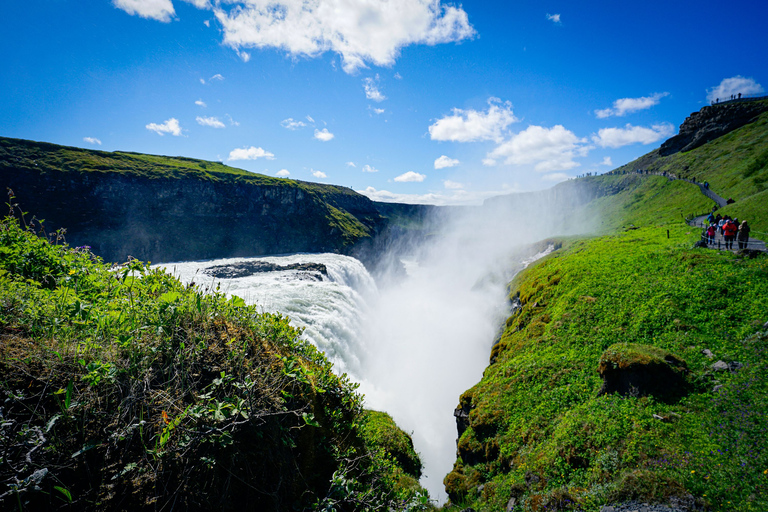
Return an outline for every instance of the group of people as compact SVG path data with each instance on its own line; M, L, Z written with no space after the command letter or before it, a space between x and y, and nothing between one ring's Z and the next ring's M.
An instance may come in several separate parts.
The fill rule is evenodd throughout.
M739 224L739 219L734 219L727 215L726 216L716 215L712 212L707 216L708 227L705 228L704 235L706 241L709 245L714 243L716 233L719 232L723 237L726 249L732 250L734 241L737 240L739 249L746 249L748 244L750 228L746 220Z

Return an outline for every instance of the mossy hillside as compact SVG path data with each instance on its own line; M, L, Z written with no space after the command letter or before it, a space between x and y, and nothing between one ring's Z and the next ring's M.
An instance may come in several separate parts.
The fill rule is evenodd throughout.
M334 374L331 364L280 315L264 314L218 291L183 286L177 279L134 259L119 267L107 266L85 248L72 249L38 236L39 223L25 228L13 217L0 221L0 393L3 401L0 443L0 503L3 509L152 510L170 506L193 510L235 510L248 507L266 510L332 509L337 510L425 508L426 496L416 483L403 487L401 475L380 452L388 453L389 445L363 428L362 398L346 377Z
M763 341L745 341L768 320L768 258L746 259L727 253L689 249L699 235L683 225L671 223L661 227L645 227L598 238L567 241L565 247L519 275L509 287L513 295L519 292L523 310L508 319L506 328L481 381L461 397L460 405L470 410L469 427L459 440L457 465L444 481L456 509L469 506L479 511L503 510L512 496L524 510L597 510L606 503L630 500L667 501L674 495L708 504L716 510L764 510L768 505L768 444L766 440L768 392L763 373L768 365ZM651 396L635 397L612 394L597 396L602 383L597 370L604 351L618 342L649 347L631 351L635 357L653 357L669 352L686 361L692 388L679 400L664 403ZM740 372L711 374L712 361L700 352L706 347L719 359L746 364Z
M754 228L768 233L768 220L765 216L765 208L760 207L764 192L768 189L768 113L763 113L754 122L726 134L691 151L676 153L662 158L656 150L611 172L617 173L639 169L646 169L656 172L668 172L687 179L695 178L697 182L708 181L712 190L724 198L732 198L737 202L720 211L742 219L749 219Z
M384 464L391 467L394 480L395 487L402 492L411 492L414 496L421 491L418 481L421 476L422 466L420 458L414 448L411 436L398 427L389 414L382 412L366 410L361 421L361 427L368 449L382 460Z
M578 208L569 216L571 224L575 218L579 222L588 222L595 227L597 232L605 234L630 226L664 226L678 224L685 218L712 210L712 201L702 194L697 186L680 180L671 181L663 176L627 175L607 175L585 178L597 191L597 198Z

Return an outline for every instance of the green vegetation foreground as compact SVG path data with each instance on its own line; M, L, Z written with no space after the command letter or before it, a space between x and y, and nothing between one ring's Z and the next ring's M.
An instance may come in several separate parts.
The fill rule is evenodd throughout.
M73 249L42 236L40 224L27 225L11 215L0 222L0 506L4 510L387 510L421 510L428 506L428 496L418 485L421 464L409 438L386 414L362 411L362 399L345 375L334 375L331 364L282 316L260 313L236 297L229 299L220 291L185 287L175 278L134 259L119 267L106 266L86 248Z
M454 469L444 480L454 510L470 507L477 511L600 510L602 505L632 501L673 504L681 510L768 511L768 327L768 258L692 248L700 232L683 224L681 213L708 207L695 185L654 177L610 176L595 178L596 186L620 188L618 193L602 196L584 209L587 215L601 215L606 237L565 240L564 247L522 273L510 284L510 298L518 297L521 307L511 316L481 381L462 395L457 413L465 418Z

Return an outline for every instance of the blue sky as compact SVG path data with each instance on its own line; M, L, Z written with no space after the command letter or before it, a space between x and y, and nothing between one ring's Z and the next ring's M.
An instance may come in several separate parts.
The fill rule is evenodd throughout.
M605 172L650 151L674 133L685 117L719 95L763 93L768 83L768 41L764 27L768 4L755 1L715 2L517 1L468 1L460 4L427 0L184 0L32 0L0 4L4 28L0 35L4 66L0 76L0 135L105 150L120 150L209 159L268 175L349 186L375 199L442 204L476 202L499 193L540 189L586 172Z

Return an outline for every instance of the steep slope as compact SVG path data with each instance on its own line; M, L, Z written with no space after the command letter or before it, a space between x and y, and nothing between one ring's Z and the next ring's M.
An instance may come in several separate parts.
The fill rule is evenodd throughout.
M264 314L237 298L227 299L223 293L183 285L175 278L135 260L115 270L88 251L52 244L11 216L0 221L0 451L0 510L281 510L400 510L427 500L417 482L422 466L409 437L385 415L362 410L362 398L345 375L337 376L329 362L280 315Z
M0 185L11 188L24 209L43 219L48 230L67 229L66 237L72 246L89 245L95 253L111 261L124 261L128 255L144 260L161 261L298 252L350 252L356 244L377 234L386 223L371 200L347 188L268 177L229 167L217 162L119 152L110 153L0 137Z
M455 413L459 435L456 464L444 481L454 510L601 510L603 505L637 501L669 504L680 510L760 511L768 509L768 443L764 434L768 424L768 350L768 256L754 258L692 247L700 234L683 223L686 215L707 212L712 204L693 183L633 172L642 168L710 182L714 191L737 200L725 209L758 224L767 216L761 180L768 175L763 156L768 147L767 113L755 121L685 152L661 156L657 150L607 175L574 180L555 187L568 197L578 188L582 200L571 203L569 222L598 219L595 237L563 238L563 248L518 275L508 288L514 307L481 381L462 395Z

